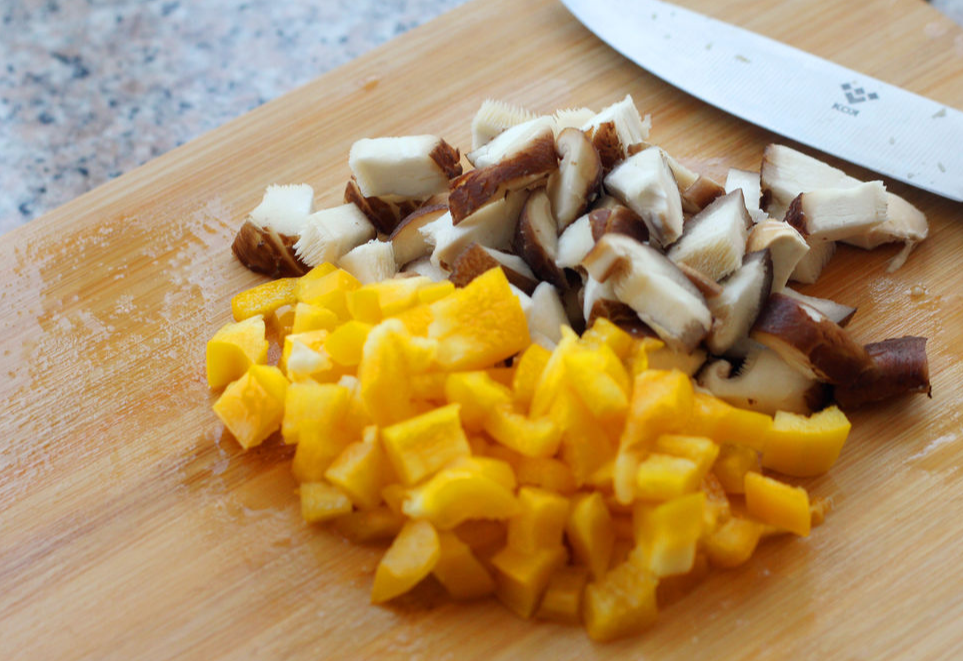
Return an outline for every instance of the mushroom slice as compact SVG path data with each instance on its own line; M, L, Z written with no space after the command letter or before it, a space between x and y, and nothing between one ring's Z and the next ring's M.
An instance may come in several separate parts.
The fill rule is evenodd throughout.
M282 186L274 185L267 187L261 202L250 213L236 235L232 245L232 252L243 265L253 271L273 276L300 276L307 272L307 268L296 256L294 246L312 210L314 193L312 188L306 184Z
M564 272L556 264L558 249L557 225L553 214L549 195L543 187L531 193L521 211L513 243L514 252L524 260L539 279L547 281L563 289L568 285Z
M812 284L816 282L824 269L836 252L836 243L831 241L806 241L809 248L797 262L790 275L790 280L805 284Z
M580 127L591 139L599 154L605 171L610 170L615 164L629 156L631 148L645 142L648 138L652 119L647 115L642 118L631 96L627 94L623 99L606 107Z
M595 244L590 214L583 216L567 227L558 238L556 266L560 268L575 269L580 266L582 260L591 250Z
M735 271L742 263L751 220L746 209L741 190L736 190L717 199L687 222L683 234L666 254L673 262L685 264L700 271L713 280L718 281Z
M843 327L847 325L855 314L858 308L844 305L828 299L809 296L787 287L781 290L781 293L785 295L800 301L816 309L833 321Z
M359 209L380 232L390 234L396 227L401 219L416 211L425 201L421 199L410 199L394 195L364 197L356 181L352 179L347 182L343 198L344 202L356 205Z
M737 189L742 189L747 210L754 223L758 223L766 219L769 215L760 208L761 191L760 174L754 171L732 168L728 172L724 188L727 194Z
M556 149L561 158L558 170L549 177L547 189L557 226L557 232L561 232L585 211L598 194L601 182L602 168L599 155L583 131L575 128L567 128L559 133L556 139Z
M551 341L553 346L562 340L561 327L570 325L566 311L558 290L548 282L540 282L531 294L531 306L526 315L529 329L533 341L537 340L539 335Z
M555 127L553 118L548 116L540 116L510 127L500 133L487 143L467 154L466 157L473 166L480 169L490 166L519 154L530 150L534 144L542 142L547 134L554 143Z
M768 250L748 254L741 267L723 282L721 295L706 298L713 317L712 325L706 340L706 345L712 354L723 355L730 351L736 344L749 337L749 332L767 301L770 294L772 282L772 263Z
M662 151L656 147L650 147L624 160L605 177L604 183L607 190L640 216L648 227L650 239L665 247L676 241L683 232L683 217L681 199L676 181Z
M509 282L525 293L530 295L535 289L538 284L538 280L523 260L516 256L486 247L473 242L454 259L449 279L458 287L463 287L480 275L495 267L501 267Z
M616 298L632 307L643 321L654 329L660 338L672 347L691 351L707 334L711 325L711 316L703 296L674 263L653 248L621 234L605 234L581 263L593 277L603 284L611 279Z
M750 230L746 243L746 252L755 252L768 249L772 260L773 268L772 291L777 292L782 291L800 260L809 252L810 248L802 235L790 225L784 222L771 219L767 219L758 223Z
M809 377L837 385L849 385L864 377L864 373L875 368L872 359L863 346L854 340L846 330L813 307L784 294L774 293L770 297L756 321L750 333L751 338L777 352L787 363Z
M886 216L886 191L881 181L874 181L847 188L817 189L801 193L792 201L784 219L810 241L834 241L866 233L884 221Z
M376 237L376 229L355 204L344 204L339 206L318 211L308 217L299 239L294 245L295 254L300 261L311 268L326 262L334 264L346 253L357 246Z
M641 243L648 239L648 229L641 217L629 208L621 205L617 204L610 207L595 209L588 214L593 242L599 239L606 233L617 233L632 237Z
M735 406L773 415L778 411L807 414L822 407L827 401L827 388L816 380L803 374L786 363L776 352L759 345L754 345L737 371L733 373L732 365L724 359L717 359L707 364L696 377L697 383L713 395Z
M825 188L844 188L856 186L862 183L844 172L821 161L784 145L770 144L764 150L760 174L760 181L762 192L762 208L769 211L771 217L783 217L772 212L771 206L781 209L787 209L797 195L803 192Z
M502 101L488 98L484 100L473 118L471 125L472 143L472 150L478 150L504 131L510 128L534 119L536 115L528 109Z
M699 175L693 183L680 191L682 200L683 210L688 213L698 213L720 197L726 194L724 187L713 179L703 175Z
M393 252L392 243L373 239L354 248L342 256L338 262L338 266L352 275L363 284L378 282L393 277L398 271Z
M429 257L423 257L405 265L401 272L407 274L426 277L435 282L440 282L448 279L451 272L434 264Z
M492 248L502 250L509 249L515 234L520 213L529 194L527 190L512 191L504 196L496 199L477 210L455 226L449 211L433 223L426 225L423 231L434 237L435 243L431 259L437 265L448 268L461 251L473 242Z
M490 165L470 171L452 181L448 201L454 224L458 224L489 202L503 196L508 192L521 190L547 178L558 166L554 135L550 126L529 142L524 150L514 152L509 156Z
M432 135L418 135L414 136L367 138L356 141L349 151L349 166L364 197L398 196L407 199L424 198L447 190L449 179L462 174L459 151L440 138Z
M584 107L557 109L553 115L555 126L556 134L559 134L567 128L575 128L580 130L584 125L592 120L597 114L594 110Z
M722 286L697 269L688 266L684 264L675 264L679 269L707 300L711 297L719 296L722 292Z
M835 390L835 399L839 405L845 408L855 408L869 403L881 401L905 394L916 393L925 393L931 397L928 362L925 347L927 338L908 336L904 337L888 339L881 342L866 344L865 348L876 364L876 370L864 373L863 377L848 386L838 386Z
M405 217L391 233L388 238L392 244L395 258L400 268L405 264L430 254L433 246L421 230L425 226L437 220L447 212L447 206L443 204L435 204L421 207Z
M845 243L865 249L872 249L886 243L901 242L911 246L925 239L928 234L928 226L926 216L918 209L904 199L891 193L887 192L886 197L887 204L886 219L881 223L861 234L850 236L844 239Z

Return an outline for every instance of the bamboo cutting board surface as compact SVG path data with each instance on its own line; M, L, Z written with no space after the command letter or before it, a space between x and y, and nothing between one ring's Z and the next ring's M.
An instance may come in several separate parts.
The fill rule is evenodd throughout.
M854 429L837 466L827 476L806 482L814 494L832 499L835 510L809 538L768 540L743 568L713 574L692 593L664 610L657 625L641 637L602 646L592 644L580 629L519 620L492 600L455 605L430 586L385 608L367 604L379 547L354 547L327 529L301 523L287 453L276 443L244 454L216 421L204 377L204 343L230 317L230 296L261 281L231 258L232 235L269 183L313 184L320 205L340 203L350 144L360 137L431 132L468 149L470 118L486 96L546 111L583 104L598 108L629 93L654 122L652 139L695 170L723 179L728 167L758 168L763 147L776 137L694 100L636 68L599 42L553 0L477 0L5 236L0 249L0 402L0 659L424 658L429 659L602 658L959 658L963 651L963 491L960 383L963 379L963 305L958 286L963 244L962 206L894 183L891 187L929 214L932 234L900 271L885 273L895 247L870 253L842 248L819 284L805 290L860 307L850 329L863 342L911 333L928 336L934 392L853 414ZM918 0L763 2L759 0L687 0L685 4L963 109L963 31ZM858 178L870 173L843 165Z

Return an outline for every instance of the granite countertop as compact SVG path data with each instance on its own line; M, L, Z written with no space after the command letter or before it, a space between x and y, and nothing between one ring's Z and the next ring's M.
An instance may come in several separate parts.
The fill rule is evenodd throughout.
M0 235L177 146L307 82L333 68L468 0L242 0L5 0L0 9ZM963 0L933 0L933 4L963 25Z

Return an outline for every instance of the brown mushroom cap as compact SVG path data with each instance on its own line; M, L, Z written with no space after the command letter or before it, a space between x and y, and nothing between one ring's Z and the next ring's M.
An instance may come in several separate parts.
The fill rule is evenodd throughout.
M868 344L864 347L875 363L876 369L864 373L854 382L845 386L837 386L835 390L835 399L842 408L854 408L870 403L877 402L910 393L925 393L931 397L928 362L925 346L928 338L906 336Z
M247 218L236 235L232 245L232 252L243 265L251 270L273 277L298 277L306 273L310 269L296 257L294 247L298 238L280 234L272 229L263 228Z

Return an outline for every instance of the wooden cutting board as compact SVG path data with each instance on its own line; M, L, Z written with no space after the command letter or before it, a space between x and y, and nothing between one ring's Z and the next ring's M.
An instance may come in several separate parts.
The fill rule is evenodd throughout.
M932 236L899 272L886 273L886 262L897 250L840 250L820 284L807 290L860 308L850 330L864 342L905 334L928 335L934 398L914 397L852 415L854 430L833 472L807 483L813 493L832 499L835 511L809 538L768 540L747 565L713 575L687 597L665 609L657 626L641 637L603 646L591 644L581 629L518 620L492 600L455 605L430 587L385 608L368 605L368 593L380 549L351 546L329 530L301 523L287 453L275 443L244 455L216 421L204 377L204 343L228 318L231 295L262 280L238 265L228 250L234 232L269 183L311 183L323 206L341 201L349 145L360 137L431 132L467 149L471 116L487 96L546 111L569 106L601 107L629 93L653 119L652 139L692 168L721 179L729 167L758 168L763 147L776 137L688 97L625 61L578 24L556 0L477 0L3 237L0 247L0 402L0 659L423 658L427 659L604 658L959 658L963 651L963 442L960 437L963 370L963 304L958 283L963 244L962 206L895 183L890 186L929 214ZM758 0L686 0L686 4L963 109L963 31L918 0L762 2ZM844 165L858 178L870 174Z

